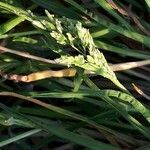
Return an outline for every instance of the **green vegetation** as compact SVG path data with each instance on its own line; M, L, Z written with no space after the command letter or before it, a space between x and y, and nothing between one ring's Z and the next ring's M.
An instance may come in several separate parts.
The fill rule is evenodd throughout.
M0 5L0 66L0 147L6 149L16 149L35 150L42 149L67 150L76 149L109 150L125 149L148 150L150 147L150 109L149 102L150 98L148 95L150 87L148 74L150 69L145 65L150 65L150 27L149 20L150 4L148 0L143 1L127 0L120 1L114 0L57 0L53 1L45 0L31 0L27 1L11 0L1 0Z

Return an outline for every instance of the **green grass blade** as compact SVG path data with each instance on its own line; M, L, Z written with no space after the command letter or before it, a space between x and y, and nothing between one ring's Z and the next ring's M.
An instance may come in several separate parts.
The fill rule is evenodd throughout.
M13 37L26 36L32 35L41 34L41 32L34 30L32 31L28 31L24 32L14 33L4 34L0 36L0 39L10 38Z
M108 2L105 1L107 0L93 0L98 4L110 14L117 19L120 24L124 26L129 30L132 30L132 28L126 20L122 17L115 11L114 10L108 3Z
M138 50L129 49L121 48L117 47L107 43L103 42L99 40L94 40L94 41L98 48L101 48L108 51L120 54L121 55L128 56L141 59L150 59L150 55L148 51L147 54L144 52L142 52Z
M150 1L149 0L145 0L146 3L149 8L150 11Z
M32 1L40 6L41 6L48 10L53 11L53 12L63 16L67 16L66 17L74 19L75 17L75 19L79 19L80 18L76 12L71 9L69 9L61 4L58 0L53 1L45 0L32 0Z
M79 10L86 15L88 15L91 19L96 21L97 23L106 27L110 30L114 31L118 33L134 40L142 43L148 47L150 48L150 37L148 37L139 33L125 29L124 28L119 26L120 25L116 25L108 21L103 19L104 18L100 18L96 15L95 15L92 13L88 11L80 5L75 2L76 1L70 0L64 0L73 6L77 9Z
M86 91L74 92L76 93L72 92L70 94L66 94L69 92L65 93L65 92L60 93L56 93L61 96L59 97L63 96L63 98L72 97L76 98L80 97L80 98L85 96L85 97L89 96L92 97L92 96L103 99L105 101L111 106L114 108L125 118L134 126L142 133L148 138L150 139L150 134L149 130L145 127L139 122L137 120L127 113L126 108L125 108L121 105L118 103L117 103L110 98L108 94L104 93L102 92L104 91L98 91L84 90ZM146 119L148 114L148 120L149 118L149 112L147 112L147 109L146 109L145 108L143 112L143 109L139 108L142 113L143 114L147 116L146 117ZM46 95L47 97L51 95L51 93L47 93ZM146 110L146 111L147 113L145 114L145 111ZM42 93L41 95L43 95ZM56 97L56 94L55 95Z
M19 24L25 20L23 17L16 17L12 19L11 19L5 23L1 25L0 26L0 35L2 35L9 31Z
M32 129L32 130L25 132L16 136L15 136L3 141L0 141L0 147L2 147L9 144L20 140L28 137L37 133L41 132L43 130L39 129Z
M130 103L134 108L144 116L146 120L150 123L150 110L149 110L140 102L132 96L125 93L119 92L120 91L108 90L101 90L104 92L103 95L106 91L106 95L108 95L110 97L116 97L124 101L126 101Z
M1 103L0 102L0 107L6 111L12 114L13 115L17 116L17 117L26 119L39 128L40 128L57 136L67 140L75 143L86 147L94 150L99 150L99 148L100 146L102 150L107 150L109 149L116 150L119 148L116 148L108 144L105 144L101 142L87 136L81 135L80 135L76 133L71 132L61 127L52 125L50 124L45 124L45 123L38 120L32 117L33 118L28 117L24 117L24 115L18 113L16 114L15 112L15 115L13 110L12 112L12 110Z

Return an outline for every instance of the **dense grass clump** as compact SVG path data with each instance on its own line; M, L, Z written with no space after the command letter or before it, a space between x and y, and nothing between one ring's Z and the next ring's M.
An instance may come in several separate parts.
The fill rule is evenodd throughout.
M42 149L62 150L81 149L106 150L125 149L148 150L150 147L150 122L149 91L150 87L148 74L150 61L150 26L149 22L150 10L150 4L148 0L143 1L127 0L120 1L114 0L57 0L53 1L45 0L31 0L27 1L11 0L0 0L0 16L1 20L0 27L0 147L3 149L31 149L35 150Z

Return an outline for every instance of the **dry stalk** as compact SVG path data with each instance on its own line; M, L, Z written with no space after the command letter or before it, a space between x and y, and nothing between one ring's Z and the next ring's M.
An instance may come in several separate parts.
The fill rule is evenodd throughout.
M148 100L150 100L150 96L149 96L146 94L138 87L134 84L132 84L134 89L135 89L135 91Z
M8 74L1 72L0 71L0 75L6 79L11 80L13 80L17 82L30 82L39 80L47 78L56 77L71 77L75 76L76 72L76 70L72 68L67 68L69 69L64 69L56 71L50 70L41 71L29 74L30 75L22 75L12 74ZM40 57L39 57L22 52L10 49L0 46L0 50L4 52L6 52L14 54L27 58L40 61L43 62L53 64L57 64L66 66L66 64L62 64L55 61L56 60L51 60ZM150 60L143 60L145 61L132 62L116 64L110 64L111 69L114 71L121 71L130 69L143 66L145 65L149 65L150 64ZM85 70L85 74L92 74L94 73L87 70Z

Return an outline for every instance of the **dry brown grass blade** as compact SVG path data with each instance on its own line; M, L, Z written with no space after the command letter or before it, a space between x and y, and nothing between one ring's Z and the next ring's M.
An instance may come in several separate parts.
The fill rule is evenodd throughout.
M49 104L48 104L36 99L22 95L12 92L2 91L4 92L0 92L0 96L8 96L18 98L24 100L29 101L36 104L49 109Z
M138 87L134 84L132 84L134 89L135 89L135 91L148 100L150 100L150 96L149 96L146 94Z
M131 10L131 7L129 10L127 7L126 12L128 13L128 17L130 17L134 22L139 29L144 33L149 36L150 36L150 31L149 31L145 28L144 27L139 20L139 16L138 18Z
M112 1L114 0L107 0L108 4L114 9L116 10L123 15L128 16L128 14L124 9L119 6L114 2Z
M36 56L32 55L28 53L18 51L11 49L1 46L0 47L0 51L2 52L6 52L17 55L22 57L31 59L43 62L53 64L57 64L62 65L64 64L61 64L55 61L56 60L51 60Z
M150 60L142 60L144 61L130 62L115 64L110 66L113 71L120 71L127 70L139 67L147 65L150 65Z
M14 80L16 82L31 82L43 79L54 77L60 78L63 77L71 77L75 76L76 72L76 70L72 68L67 68L69 69L64 69L56 71L50 70L41 71L22 76L23 75L12 74L10 75L0 72L0 75L6 79L10 80ZM145 61L135 62L123 63L114 65L110 65L110 67L111 67L113 71L121 71L134 68L137 67L145 65L150 64L150 60ZM85 69L85 74L92 74L94 73L86 70Z
M13 80L17 82L30 82L39 80L52 77L70 77L75 76L76 72L76 70L72 68L68 68L68 69L59 70L57 71L49 70L41 71L29 74L24 76L15 74L6 74L0 71L0 75L4 77L6 79ZM6 52L14 54L27 58L40 61L47 63L54 64L65 65L67 64L61 64L55 61L56 60L51 60L40 57L39 57L22 52L10 49L0 46L0 50ZM150 64L150 60L143 60L145 61L132 62L116 64L110 64L111 69L114 71L121 71L138 67ZM85 74L93 74L93 72L87 71L86 69Z
M144 33L149 36L150 36L150 31L149 31L146 29L144 27L140 22L138 17L131 11L131 8L125 8L127 7L122 8L119 6L114 2L112 1L114 0L107 0L108 4L114 9L118 11L119 13L132 19L139 29Z

